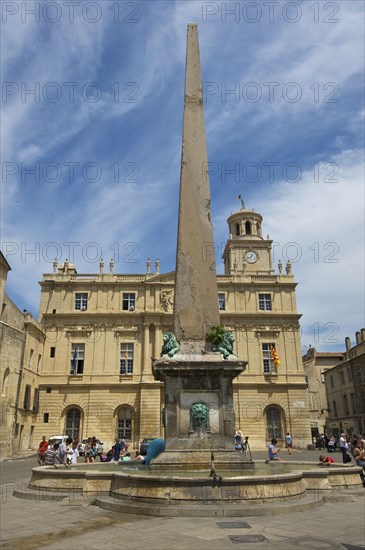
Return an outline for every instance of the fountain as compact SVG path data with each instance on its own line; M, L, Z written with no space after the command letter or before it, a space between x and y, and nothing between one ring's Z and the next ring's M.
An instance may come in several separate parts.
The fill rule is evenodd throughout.
M273 502L290 501L303 510L307 493L316 491L316 498L307 499L308 507L323 501L318 492L329 492L334 488L360 485L359 469L344 467L319 468L315 465L294 465L289 468L282 463L261 465L257 472L251 457L234 450L233 379L244 372L247 364L233 353L233 336L222 329L219 319L218 296L210 206L210 194L207 161L197 24L188 24L187 39L184 115L180 189L178 235L176 264L173 332L166 333L160 359L153 361L152 370L155 379L163 381L165 390L164 423L166 450L151 462L150 466L103 464L71 467L53 467L34 468L30 487L45 490L77 491L96 496L96 503L103 508L157 515L252 515L260 504L266 506ZM257 513L264 513L262 507Z

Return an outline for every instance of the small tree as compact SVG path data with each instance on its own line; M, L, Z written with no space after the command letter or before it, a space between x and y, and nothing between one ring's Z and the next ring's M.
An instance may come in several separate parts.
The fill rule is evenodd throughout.
M214 345L218 347L219 345L223 340L224 335L226 331L223 325L215 325L210 328L206 336L206 340Z

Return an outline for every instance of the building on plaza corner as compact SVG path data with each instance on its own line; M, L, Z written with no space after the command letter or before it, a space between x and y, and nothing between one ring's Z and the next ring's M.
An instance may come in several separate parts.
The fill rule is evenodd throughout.
M0 395L1 415L0 425L1 457L5 457L17 452L31 449L39 443L33 438L39 409L39 374L42 368L43 352L45 340L45 334L42 326L31 315L27 310L21 312L5 292L7 274L12 269L0 251L0 273L1 283L0 306L0 346L1 366L0 375L1 391Z
M308 390L309 408L311 432L313 443L315 443L317 438L320 434L324 434L327 430L328 418L328 403L326 391L324 373L336 365L344 362L344 352L319 352L313 347L309 347L306 354L302 358L306 379L308 383Z
M136 448L141 438L163 436L163 387L152 377L151 358L159 358L164 333L173 329L174 272L160 274L160 264L157 259L153 270L148 259L145 273L132 275L114 273L114 261L105 268L102 260L98 274L78 274L75 265L66 260L60 264L54 262L52 273L45 274L42 279L39 321L46 335L39 381L40 398L35 433L37 440L44 434L64 433L81 438L95 435L108 446L118 437L124 437ZM300 334L295 294L296 285L289 262L284 267L279 261L278 272L274 272L272 260L272 240L262 238L262 215L244 207L228 218L229 237L223 254L225 273L217 276L220 320L235 336L235 350L238 357L249 362L246 371L234 381L234 407L236 426L249 436L252 448L264 449L273 436L282 441L287 431L292 434L295 446L306 447L311 440L308 406L307 384L301 357ZM276 350L281 365L274 362L272 348Z
M328 431L338 438L343 431L350 435L355 434L365 434L365 330L363 327L360 331L356 332L356 341L355 345L351 346L350 338L346 337L345 342L346 350L344 354L344 358L343 363L332 368L324 373L328 404L329 413L328 422Z

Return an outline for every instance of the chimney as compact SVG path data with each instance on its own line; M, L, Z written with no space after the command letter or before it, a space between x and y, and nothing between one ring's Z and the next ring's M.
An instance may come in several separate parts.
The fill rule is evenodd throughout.
M360 344L361 342L360 333L358 330L355 335L356 339L356 344Z
M351 349L351 345L350 338L348 337L346 337L345 340L346 351L349 351Z

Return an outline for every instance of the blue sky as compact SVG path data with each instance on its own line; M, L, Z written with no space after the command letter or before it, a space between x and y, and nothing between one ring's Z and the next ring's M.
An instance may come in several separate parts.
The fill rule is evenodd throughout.
M198 22L199 31L213 218L217 249L221 249L228 236L226 218L240 207L236 195L243 194L247 206L264 215L264 230L275 241L274 262L291 258L297 286L297 304L302 316L302 345L325 351L344 349L344 338L364 326L364 254L363 137L364 133L363 72L363 3L359 1L315 2L280 2L279 6L262 2L215 2L183 1L83 2L72 7L61 2L2 2L2 74L3 78L1 242L11 267L6 290L21 309L27 308L37 315L39 304L39 279L52 269L53 256L74 259L79 273L96 273L101 255L106 265L117 249L116 273L145 273L146 257L161 259L161 272L173 271L175 262L178 193L180 166L186 31L187 22ZM218 272L223 272L223 265L217 257ZM225 173L235 167L237 174Z

